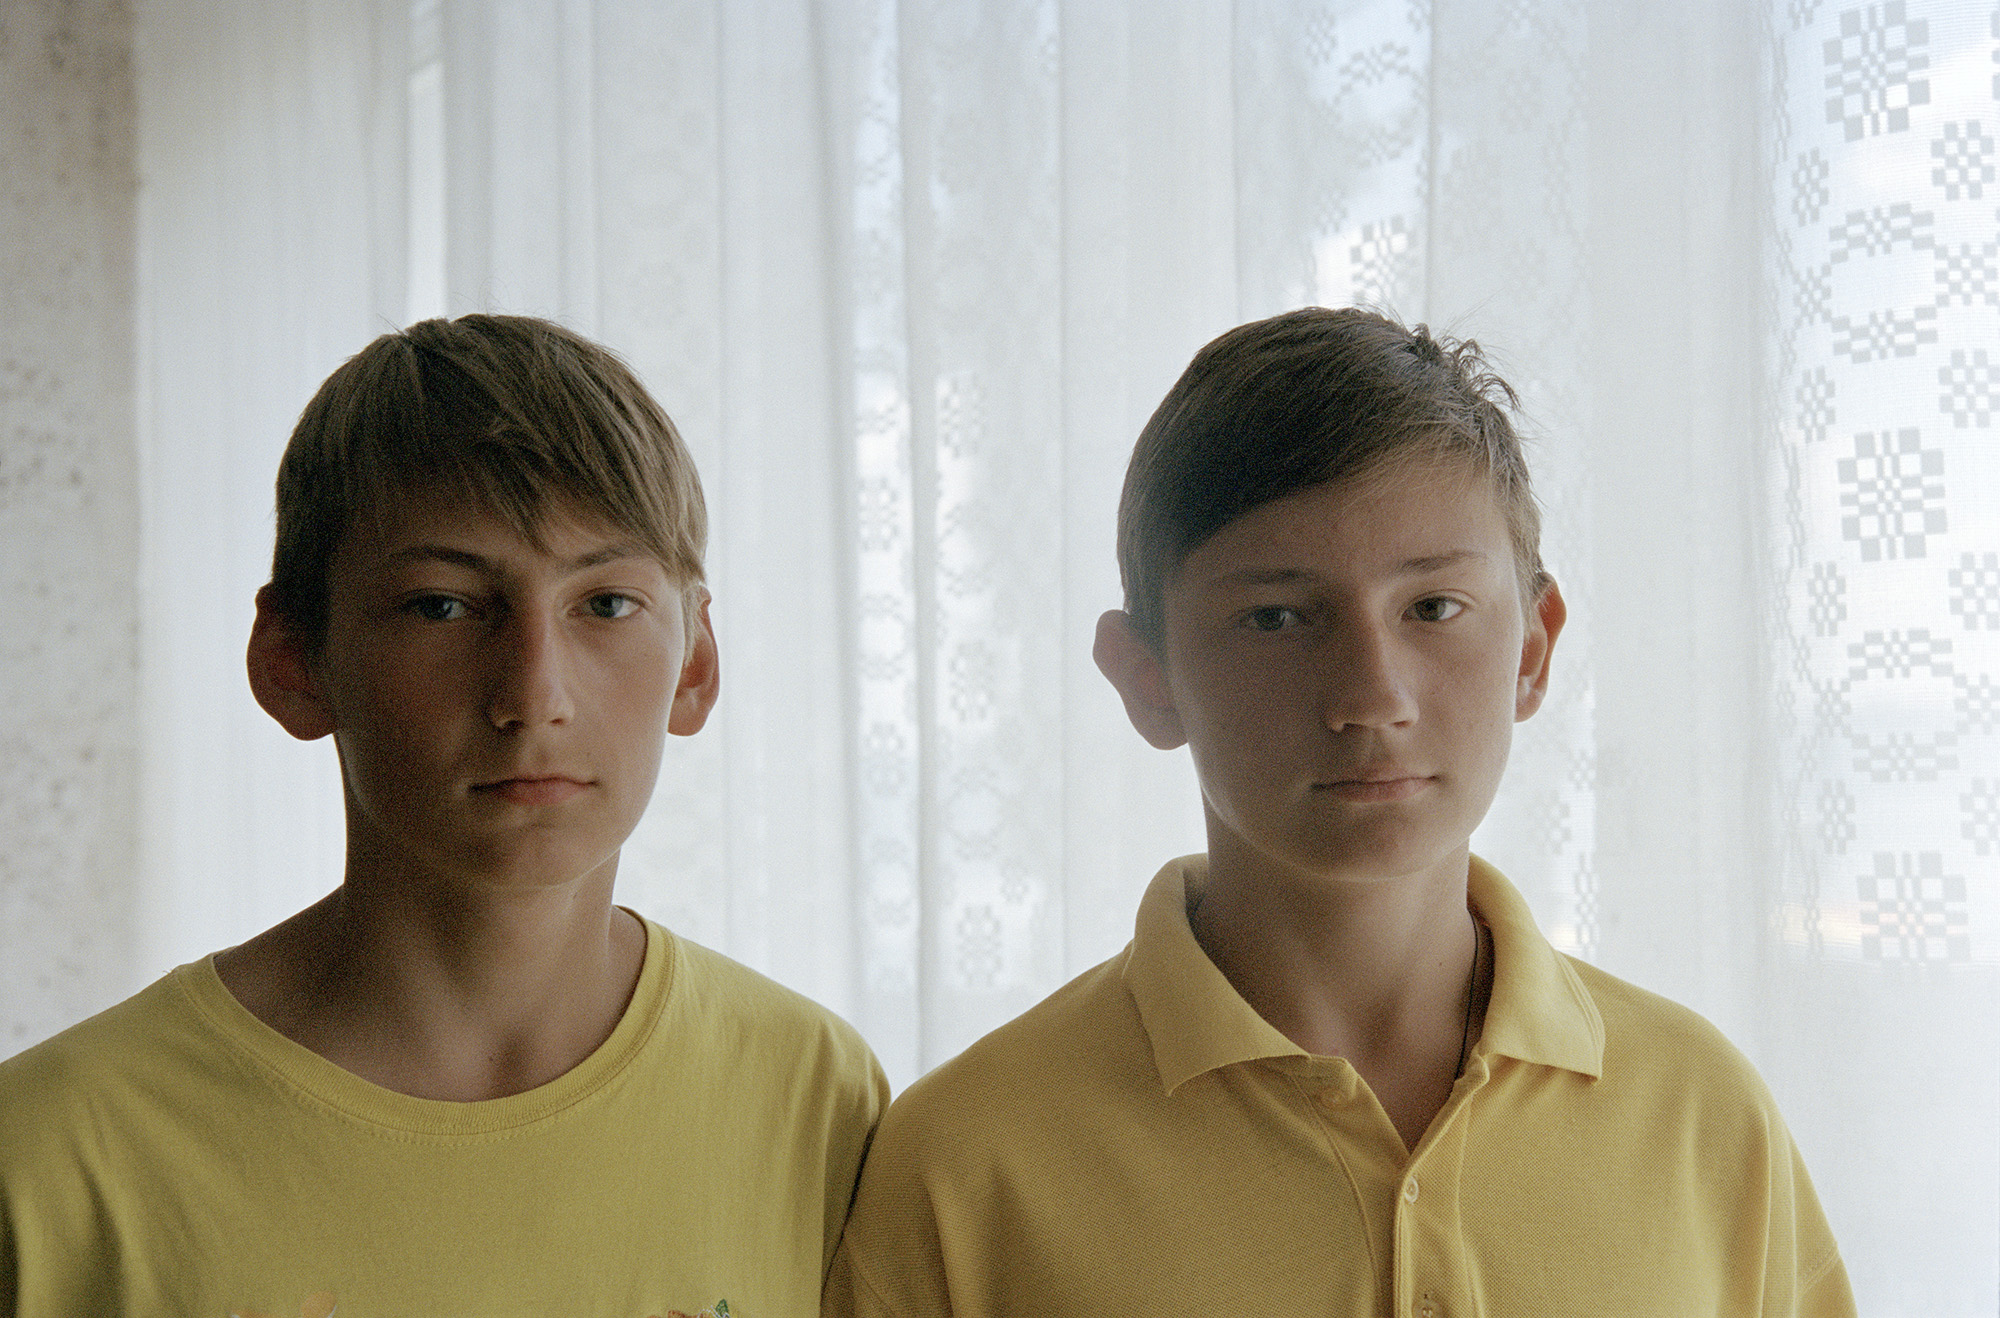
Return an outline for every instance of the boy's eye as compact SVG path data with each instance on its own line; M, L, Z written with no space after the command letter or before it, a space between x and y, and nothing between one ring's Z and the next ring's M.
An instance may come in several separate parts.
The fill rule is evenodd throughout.
M1447 597L1430 597L1419 601L1411 606L1411 614L1420 621L1434 622L1447 620L1463 612L1464 606L1460 601Z
M603 592L590 597L587 606L593 616L604 619L617 619L627 617L639 608L638 601L631 596L615 592Z
M425 595L407 601L405 608L424 620L438 622L452 621L465 617L468 610L463 601L444 595Z
M1275 632L1298 624L1302 620L1297 611L1287 606L1264 606L1250 611L1245 617L1245 624L1253 630L1268 632Z

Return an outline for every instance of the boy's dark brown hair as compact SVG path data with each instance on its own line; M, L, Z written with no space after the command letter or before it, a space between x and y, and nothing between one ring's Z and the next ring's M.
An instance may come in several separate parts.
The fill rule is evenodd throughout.
M534 545L552 502L566 502L582 514L602 520L654 555L692 599L702 583L707 514L697 473L672 421L614 353L552 322L532 317L475 314L420 322L376 339L329 376L304 410L284 453L276 486L276 534L271 586L278 610L314 654L326 637L330 560L356 519L379 514L400 491L434 488L496 514Z
M1510 530L1524 607L1532 607L1548 580L1539 555L1540 518L1518 436L1507 415L1519 400L1506 382L1491 371L1476 342L1433 338L1423 324L1412 330L1376 311L1310 307L1239 326L1202 347L1152 416L1137 442L1126 476L1118 517L1118 553L1127 613L1137 633L1157 649L1164 634L1163 589L1188 555L1231 521L1256 507L1321 485L1348 481L1406 461L1453 465L1489 477Z

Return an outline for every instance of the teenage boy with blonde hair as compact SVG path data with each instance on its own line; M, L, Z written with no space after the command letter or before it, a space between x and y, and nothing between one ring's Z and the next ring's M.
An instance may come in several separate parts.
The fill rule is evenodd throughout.
M1131 945L914 1085L883 1118L827 1289L829 1315L1294 1314L1459 1318L1476 1315L1852 1314L1847 1278L1791 1138L1750 1064L1697 1015L1554 951L1507 880L1469 853L1469 836L1494 799L1515 723L1542 703L1565 604L1539 559L1537 513L1517 438L1477 350L1362 311L1310 309L1239 327L1204 348L1152 417L1134 452L1119 513L1119 552L1127 604L1100 619L1094 654L1139 732L1156 747L1189 746L1204 800L1209 851L1167 864L1144 896Z
M717 695L718 659L701 572L706 519L697 475L669 419L615 355L553 324L525 317L469 316L382 336L335 372L304 411L279 471L273 580L260 591L247 662L255 698L294 737L333 737L344 782L349 847L342 886L324 900L243 944L179 969L124 1003L0 1065L0 1315L41 1318L99 1315L587 1315L617 1318L699 1312L761 1318L814 1313L861 1155L887 1092L879 1067L854 1031L819 1006L612 903L619 850L647 805L667 735L697 732Z

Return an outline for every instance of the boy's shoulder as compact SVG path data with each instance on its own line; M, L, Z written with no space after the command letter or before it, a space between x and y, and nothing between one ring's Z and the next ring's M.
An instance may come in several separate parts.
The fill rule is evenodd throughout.
M109 1109L136 1105L148 1094L263 1093L272 1079L310 1086L316 1066L295 1077L283 1063L298 1050L283 1043L231 1001L209 958L178 967L142 991L0 1062L0 1149L24 1147L28 1136L95 1121ZM665 953L659 993L638 992L628 1010L651 1014L648 1031L667 1052L746 1060L802 1065L848 1098L878 1110L886 1100L880 1069L860 1033L836 1013L737 961L648 921L650 940Z
M1492 935L1498 969L1477 1050L1498 1067L1510 1061L1553 1067L1593 1081L1588 1090L1575 1090L1577 1101L1626 1107L1645 1104L1647 1094L1668 1094L1728 1105L1768 1105L1769 1095L1753 1066L1719 1029L1698 1012L1554 946L1542 932L1524 895L1491 864L1475 856L1469 870L1469 900Z
M950 1164L971 1175L974 1163L997 1165L1055 1154L1066 1138L1073 1149L1090 1140L1095 1128L1122 1129L1144 1118L1134 1111L1166 1100L1145 1026L1125 980L1130 947L1084 972L1017 1017L997 1027L915 1081L889 1106L875 1140L873 1159L934 1168Z
M179 968L134 995L7 1058L0 1060L0 1178L9 1165L44 1154L86 1134L142 1094L188 1092L187 1086L225 1063L207 1032L186 980L201 968L198 964Z
M1776 1119L1776 1103L1756 1066L1718 1026L1696 1010L1633 983L1580 958L1561 953L1604 1021L1604 1074L1628 1090L1644 1087L1679 1100Z
M651 935L664 940L672 955L667 1007L668 1029L697 1030L713 1044L731 1049L749 1046L798 1057L802 1048L825 1064L868 1071L876 1069L872 1052L856 1028L833 1010L721 952L647 921Z
M34 1081L81 1079L125 1069L151 1056L187 1046L189 1033L197 1029L200 1015L188 993L186 979L201 969L198 962L171 971L140 991L0 1061L0 1112L5 1110L6 1100Z
M1740 1057L1723 1033L1699 1012L1671 998L1642 987L1580 957L1566 953L1559 953L1591 998L1605 1021L1607 1041L1620 1034L1639 1040L1653 1040L1701 1050L1718 1049Z
M1187 1075L1162 1073L1177 1039L1199 1029L1197 1018L1217 1019L1184 967L1148 948L1138 978L1171 985L1171 999L1153 991L1149 1008L1141 1006L1132 983L1136 944L1078 976L1017 1018L995 1029L917 1081L891 1106L881 1137L894 1144L934 1142L945 1150L964 1138L1033 1144L1053 1116L1068 1129L1167 1109ZM1528 931L1529 946L1519 949L1557 972L1537 984L1538 1000L1526 1002L1530 1034L1564 1026L1572 1030L1572 1055L1589 1059L1595 1079L1610 1078L1594 1101L1644 1107L1649 1102L1690 1104L1760 1123L1776 1119L1776 1104L1755 1066L1721 1030L1697 1011L1553 947L1536 931ZM1243 1061L1262 1050L1274 1066L1293 1065L1275 1049L1238 1048Z

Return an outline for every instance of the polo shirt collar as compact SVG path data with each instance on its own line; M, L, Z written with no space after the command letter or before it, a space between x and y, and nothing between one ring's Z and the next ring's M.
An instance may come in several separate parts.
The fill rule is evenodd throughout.
M1468 903L1492 932L1495 962L1493 989L1476 1051L1486 1055L1501 1055L1599 1078L1603 1071L1604 1023L1595 1002L1567 958L1557 952L1540 931L1524 898L1496 868L1474 855L1468 878Z
M1142 899L1123 975L1150 1041L1162 1084L1169 1094L1194 1077L1227 1066L1275 1058L1309 1056L1247 1004L1197 944L1187 917L1189 891L1206 879L1206 856L1196 855L1172 860L1158 872ZM1603 1023L1596 1006L1573 969L1543 938L1523 898L1496 869L1474 856L1469 875L1469 903L1494 934L1496 979L1477 1051L1596 1076L1602 1075Z
M1195 1076L1230 1065L1276 1057L1309 1055L1255 1012L1202 950L1193 935L1188 916L1188 894L1206 879L1207 856L1193 855L1168 862L1154 877L1140 904L1124 976L1150 1041L1165 1090L1170 1094Z

